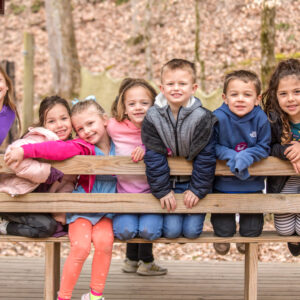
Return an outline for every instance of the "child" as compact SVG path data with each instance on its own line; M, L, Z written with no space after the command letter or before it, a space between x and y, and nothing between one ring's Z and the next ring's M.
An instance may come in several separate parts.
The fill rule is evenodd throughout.
M271 123L272 134L271 151L271 155L285 160L289 160L298 174L300 173L300 135L299 137L300 124L300 61L296 59L289 59L279 63L271 77L267 91L263 95L263 102L265 110ZM292 176L288 177L284 176L272 176L267 178L267 193L299 193L300 181L300 176ZM281 235L300 235L300 214L275 214L274 219L276 230ZM292 255L297 257L300 253L300 243L288 243L288 247Z
M0 174L0 192L5 192L13 196L21 194L25 194L33 191L46 192L72 192L74 188L74 176L65 176L60 172L47 163L42 163L32 159L26 159L16 168L13 163L9 166L16 175L12 175ZM55 140L66 140L70 138L72 130L69 105L66 100L56 96L44 98L40 104L39 113L39 123L29 129L22 139L16 141L7 148L7 154L15 147L19 147L24 144ZM2 218L0 221L0 234L16 235L37 238L52 236L56 230L60 227L50 214L28 213L1 213ZM61 214L55 214L56 221L61 221Z
M114 118L110 119L107 130L115 145L116 149L116 155L131 156L134 161L142 160L144 156L144 151L141 139L141 125L147 111L153 104L156 93L153 87L144 80L140 79L127 78L122 81L119 91L119 95L112 107L112 115ZM113 222L113 227L115 236L123 240L131 239L138 235L145 239L152 240L160 237L162 228L163 217L159 214L121 214L114 217ZM126 251L126 257L122 271L130 273L135 273L148 276L157 275L163 275L167 273L167 269L161 267L154 263L152 248L152 243L128 243ZM150 193L150 188L147 182L146 176L137 176L119 175L117 178L117 189L118 193Z
M237 70L226 75L222 95L224 101L223 105L214 112L219 121L217 127L217 142L216 151L218 159L227 161L227 165L236 177L216 177L214 189L220 193L261 193L264 188L264 178L256 176L249 176L248 167L253 163L269 156L270 145L269 147L271 137L270 126L267 117L258 104L261 99L261 85L259 79L256 74L245 70ZM211 219L214 231L217 236L226 237L233 236L236 231L236 227L235 214L212 214ZM242 236L259 236L263 228L263 214L240 214L239 231ZM224 255L230 250L230 243L215 243L214 247L218 254ZM245 244L237 244L238 252L245 253Z
M70 299L84 262L88 256L91 248L91 242L93 242L95 249L92 266L92 270L90 288L90 292L82 296L81 300L100 300L104 299L102 295L108 273L112 255L113 237L112 223L111 216L103 213L88 213L84 214L67 214L67 222L69 225L69 236L71 244L71 250L64 266L58 300L65 300ZM17 163L23 158L31 157L38 158L38 157L53 160L63 160L78 155L115 155L115 149L106 131L108 119L102 107L94 100L80 101L73 106L71 116L72 124L79 138L64 142L60 141L40 143L36 144L24 145L11 155L6 158L7 162L14 161ZM113 176L87 175L81 175L78 182L78 188L73 192L80 193L115 193L116 189L116 180Z
M12 82L6 73L0 65L0 146L8 134L8 133L17 115L18 124L21 124L20 121L19 115L17 111L16 106L14 103L14 94Z
M146 153L144 159L146 166L146 173L151 190L154 196L160 200L162 209L166 207L168 211L173 211L177 208L174 193L184 193L184 202L187 208L191 208L197 204L200 199L205 197L211 191L214 178L216 161L215 148L214 126L217 120L211 112L202 107L200 100L193 96L197 88L196 79L196 72L194 64L186 60L180 59L173 59L163 66L161 72L161 93L156 97L154 106L149 109L142 125L142 140L146 147ZM171 214L164 214L163 229L163 235L168 238L176 238L182 235L188 238L197 238L202 232L205 214ZM167 159L168 156L182 156L189 160L193 161L192 177L182 176L171 177Z

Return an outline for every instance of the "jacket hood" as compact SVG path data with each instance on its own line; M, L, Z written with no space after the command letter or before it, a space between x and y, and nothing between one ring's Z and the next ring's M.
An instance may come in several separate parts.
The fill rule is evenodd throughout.
M255 117L260 110L260 107L258 106L254 106L253 110L244 116L242 117L240 117L236 115L231 111L230 110L227 104L223 103L222 106L217 109L223 111L226 115L227 113L228 117L240 122L246 122L250 120Z
M202 105L201 100L197 98L193 96L192 96L185 107L181 106L180 109L180 114L178 118L183 119L196 109L203 106ZM155 100L154 107L159 111L161 115L167 115L168 113L169 107L170 107L165 96L161 93L160 93L156 96Z

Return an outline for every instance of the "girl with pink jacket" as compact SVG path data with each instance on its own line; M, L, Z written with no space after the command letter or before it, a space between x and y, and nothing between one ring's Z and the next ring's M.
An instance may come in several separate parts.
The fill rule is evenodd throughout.
M72 192L74 188L74 176L66 176L61 172L54 168L48 163L42 163L36 160L28 158L24 160L18 165L14 163L9 165L14 173L10 175L4 174L0 174L0 192L4 192L14 196L28 193L33 191L44 192ZM14 148L29 144L33 144L47 141L66 140L71 137L72 128L70 116L70 109L66 100L54 95L53 97L47 97L41 102L39 110L39 122L36 127L30 127L22 139L17 140L7 148L6 155L10 153ZM0 234L16 235L30 237L48 237L53 235L57 229L58 224L54 218L61 222L63 216L59 214L52 216L51 214L29 213L0 213Z

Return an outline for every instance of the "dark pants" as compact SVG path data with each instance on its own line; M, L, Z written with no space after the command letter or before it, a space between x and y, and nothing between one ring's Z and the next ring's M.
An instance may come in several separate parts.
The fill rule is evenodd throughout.
M126 257L130 259L130 260L137 261L141 260L146 263L151 262L154 260L152 250L153 243L127 243L126 253Z
M52 236L55 232L57 227L57 223L50 214L28 213L0 213L0 216L9 221L7 228L7 234L12 235L28 237L35 238L43 238Z
M241 236L250 237L254 237L258 236L262 233L264 221L263 214L240 214L240 221L239 223L240 227L239 232ZM235 214L211 214L211 222L213 226L214 232L217 236L224 237L229 237L233 236L236 232L236 227Z

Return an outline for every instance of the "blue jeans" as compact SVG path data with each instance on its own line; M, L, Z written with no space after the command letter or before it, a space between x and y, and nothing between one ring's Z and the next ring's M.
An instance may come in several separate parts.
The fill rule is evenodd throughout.
M163 220L163 214L120 214L115 216L113 219L113 229L115 237L121 240L127 240L131 239L135 237L140 237L147 240L154 240L160 238L162 234Z
M176 238L180 236L183 236L187 238L195 238L199 237L202 232L203 228L203 224L205 219L205 214L165 214L163 222L163 236L167 238ZM177 182L173 189L175 193L181 193L185 192L188 188L190 182L185 182L183 183Z

